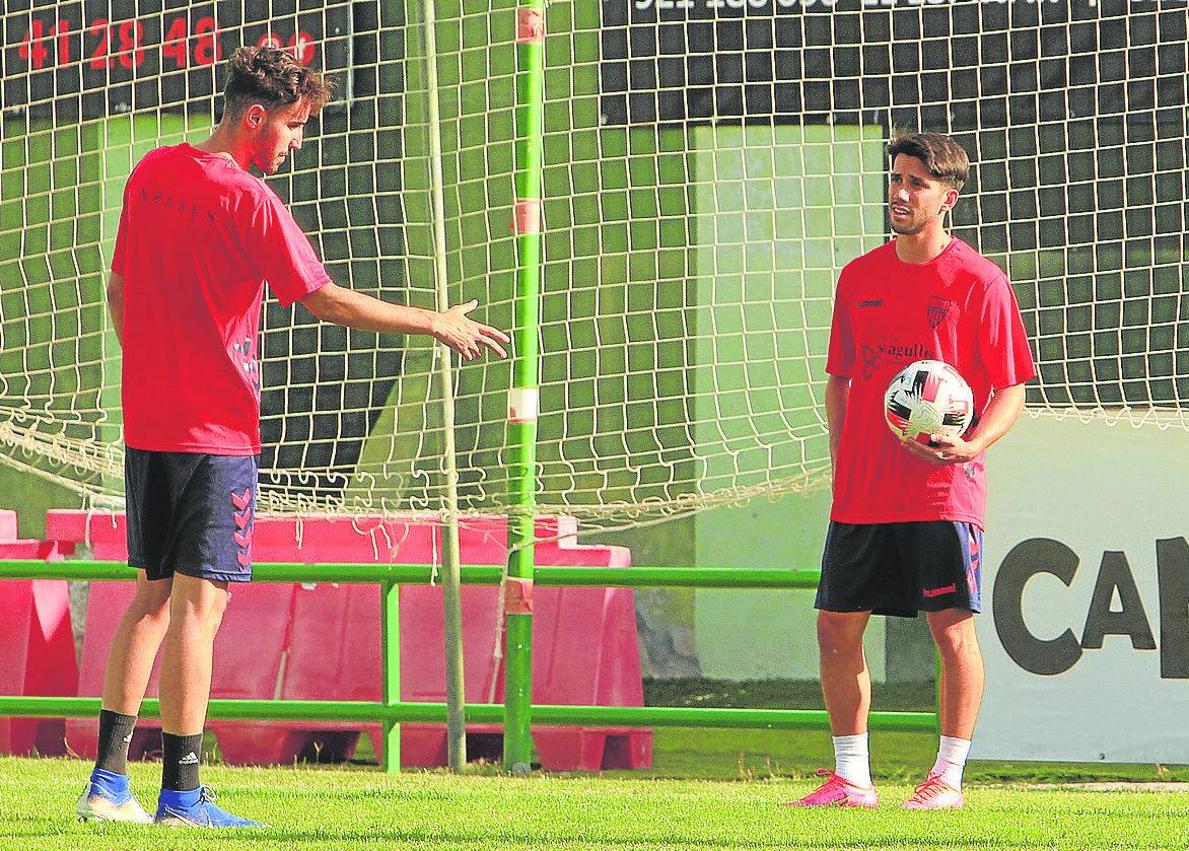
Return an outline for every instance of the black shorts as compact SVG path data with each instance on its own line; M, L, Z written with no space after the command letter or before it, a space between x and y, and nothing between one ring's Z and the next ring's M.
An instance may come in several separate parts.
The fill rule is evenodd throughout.
M831 521L827 535L815 607L826 611L843 612L871 611L876 614L915 617L919 611L936 611L958 608L978 613L981 608L981 567L982 531L971 523L944 521L910 522L874 524L850 524Z
M144 569L149 580L168 578L177 573L219 581L242 582L251 580L251 545L256 499L258 462L256 456L230 456L194 453L148 451L126 448L125 469L128 560L131 566Z

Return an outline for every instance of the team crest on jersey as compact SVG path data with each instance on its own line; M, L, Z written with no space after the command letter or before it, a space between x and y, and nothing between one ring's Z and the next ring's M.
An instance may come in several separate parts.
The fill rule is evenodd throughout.
M952 300L936 296L931 296L927 308L927 317L930 328L935 329L939 327L945 320L953 304Z

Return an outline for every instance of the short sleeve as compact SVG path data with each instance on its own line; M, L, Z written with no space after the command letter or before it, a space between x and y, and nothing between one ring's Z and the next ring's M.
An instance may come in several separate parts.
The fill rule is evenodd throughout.
M308 239L282 201L265 186L264 191L259 194L247 220L244 246L249 256L255 259L259 272L283 306L288 306L322 287L330 279Z
M849 279L848 270L844 268L839 278L833 311L826 371L829 375L847 379L852 375L854 359L854 340L851 322L851 315L848 283Z
M1005 277L998 277L987 287L980 315L978 353L993 387L997 389L1024 383L1035 376L1035 368L1025 328L1012 287Z

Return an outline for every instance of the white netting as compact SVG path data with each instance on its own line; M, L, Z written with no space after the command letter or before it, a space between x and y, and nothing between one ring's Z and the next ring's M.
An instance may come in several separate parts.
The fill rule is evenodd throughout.
M958 233L1010 271L1037 354L1041 378L1028 390L1031 410L1184 426L1181 401L1189 392L1185 242L1187 16L1182 2L1115 3L726 0L552 0L547 19L539 501L542 511L562 511L607 523L642 522L723 502L820 485L827 457L820 394L833 286L842 264L885 239L885 143L893 126L952 132L970 153L976 169L954 220ZM442 138L447 269L452 302L478 297L482 318L508 329L512 324L515 2L438 1L436 25L441 126L428 122L424 12L419 2L132 3L6 3L0 222L0 439L7 461L54 476L94 495L119 493L118 353L103 309L103 283L123 181L132 163L152 145L201 136L213 121L221 78L209 58L270 34L337 77L344 94L310 129L306 146L271 183L291 204L337 281L386 298L432 306L435 274L428 134ZM280 511L435 512L445 484L440 417L430 378L434 350L423 341L344 331L269 303L263 342L264 509ZM457 458L463 511L491 513L507 507L506 362L487 360L457 372Z

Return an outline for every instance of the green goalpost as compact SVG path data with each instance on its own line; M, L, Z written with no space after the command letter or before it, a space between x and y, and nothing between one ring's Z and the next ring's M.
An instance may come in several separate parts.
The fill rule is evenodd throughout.
M512 382L508 403L511 492L514 496L515 513L509 516L509 562L503 588L506 616L506 657L504 766L516 772L527 771L531 762L532 608L527 603L532 599L537 480L536 471L537 414L539 405L539 343L543 135L545 22L545 0L521 0L516 12L516 129L514 226L517 234L517 278L513 329L515 345Z

